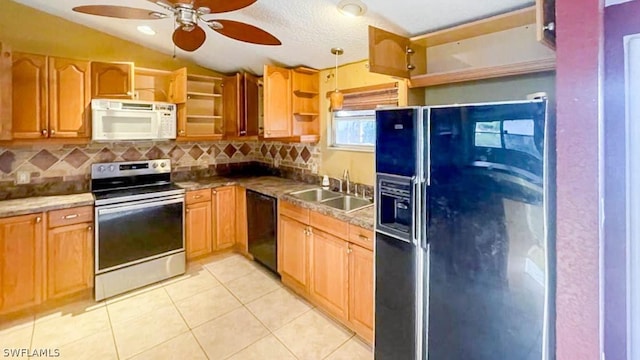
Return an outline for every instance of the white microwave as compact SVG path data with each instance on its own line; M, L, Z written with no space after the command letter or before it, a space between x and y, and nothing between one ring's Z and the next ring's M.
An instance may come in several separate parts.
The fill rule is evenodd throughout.
M92 140L97 141L124 140L163 140L176 138L176 105L169 103L131 100L92 99L91 103L92 113Z

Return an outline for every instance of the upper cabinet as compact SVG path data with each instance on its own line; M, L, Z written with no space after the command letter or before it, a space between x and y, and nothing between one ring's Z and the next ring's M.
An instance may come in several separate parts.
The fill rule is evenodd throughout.
M258 134L259 110L259 86L257 77L248 73L238 73L232 76L225 77L223 81L223 110L225 135L227 138L257 136Z
M89 138L90 134L90 63L86 61L73 60L17 52L13 54L11 73L12 91L12 139L73 138Z
M8 45L0 42L0 140L11 140L12 112L12 84L11 86L12 78L12 74L11 70L12 64L12 55L11 50Z
M369 28L369 53L370 71L383 74L410 79L410 87L423 87L443 84L555 70L555 52L536 40L536 16L541 8L548 5L546 0L539 0L538 7L534 6L418 36L407 38L373 27Z
M133 84L134 76L134 64L130 62L91 62L91 72L92 98L132 99L134 96L134 88Z
M555 50L556 42L556 37L555 0L536 0L536 18L537 40Z
M265 65L264 70L264 137L271 138L288 137L292 135L291 108L291 104L292 92L291 88L292 84L292 70L273 66Z
M210 76L188 74L186 69L179 69L171 74L170 78L169 101L178 104L177 120L178 124L178 140L188 141L197 140L214 140L221 139L224 133L223 104L223 78Z
M318 70L302 67L289 69L266 65L264 71L264 138L288 138L294 141L315 142L319 141L319 74Z

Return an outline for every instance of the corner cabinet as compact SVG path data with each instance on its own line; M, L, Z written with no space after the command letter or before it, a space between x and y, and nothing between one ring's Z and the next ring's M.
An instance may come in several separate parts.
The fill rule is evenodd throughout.
M91 94L92 98L128 99L132 99L134 95L134 64L131 62L91 62L91 83L92 89Z
M43 298L43 240L44 230L43 213L37 213L0 219L0 314L11 312L39 304Z
M555 54L548 46L556 41L550 38L555 30L554 0L538 0L536 5L426 34L408 38L370 26L369 31L369 63L371 72L409 79L412 88L517 75L555 70ZM461 62L457 54L464 54L465 61ZM496 57L494 53L500 53L501 57Z
M12 108L22 110L12 112L12 139L82 138L88 139L90 135L90 62L31 54L14 52L12 62Z

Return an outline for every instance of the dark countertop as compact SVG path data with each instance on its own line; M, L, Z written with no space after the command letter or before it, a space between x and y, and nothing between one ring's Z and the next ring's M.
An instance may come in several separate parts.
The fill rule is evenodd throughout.
M288 194L296 191L317 188L317 186L282 178L270 176L261 176L259 177L238 177L234 178L216 177L186 182L176 182L177 185L187 190L196 190L233 185L240 185L249 190L290 202L298 206L310 209L323 214L328 215L349 223L366 229L373 230L374 226L374 206L370 206L366 208L348 213L321 204L316 202L304 201Z

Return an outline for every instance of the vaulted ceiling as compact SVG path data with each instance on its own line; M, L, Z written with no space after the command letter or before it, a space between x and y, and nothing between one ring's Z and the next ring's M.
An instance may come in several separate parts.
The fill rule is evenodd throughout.
M274 35L282 42L281 46L255 45L234 40L221 35L205 27L207 39L202 47L191 53L174 48L171 39L175 24L172 18L153 20L139 20L119 19L83 14L72 11L73 7L84 5L115 5L139 8L168 13L163 8L148 0L14 0L14 1L127 40L142 44L157 51L169 54L175 51L177 56L221 72L232 72L244 69L261 75L263 63L290 66L304 65L321 69L332 67L336 60L329 50L333 47L344 47L344 54L340 58L340 63L348 63L368 58L367 38L368 24L404 35L411 36L531 5L533 0L363 0L369 10L361 17L346 17L337 10L338 0L259 0L252 5L236 11L207 15L205 19L224 19L240 21L257 26ZM148 25L157 33L153 36L145 35L136 30L138 25Z

